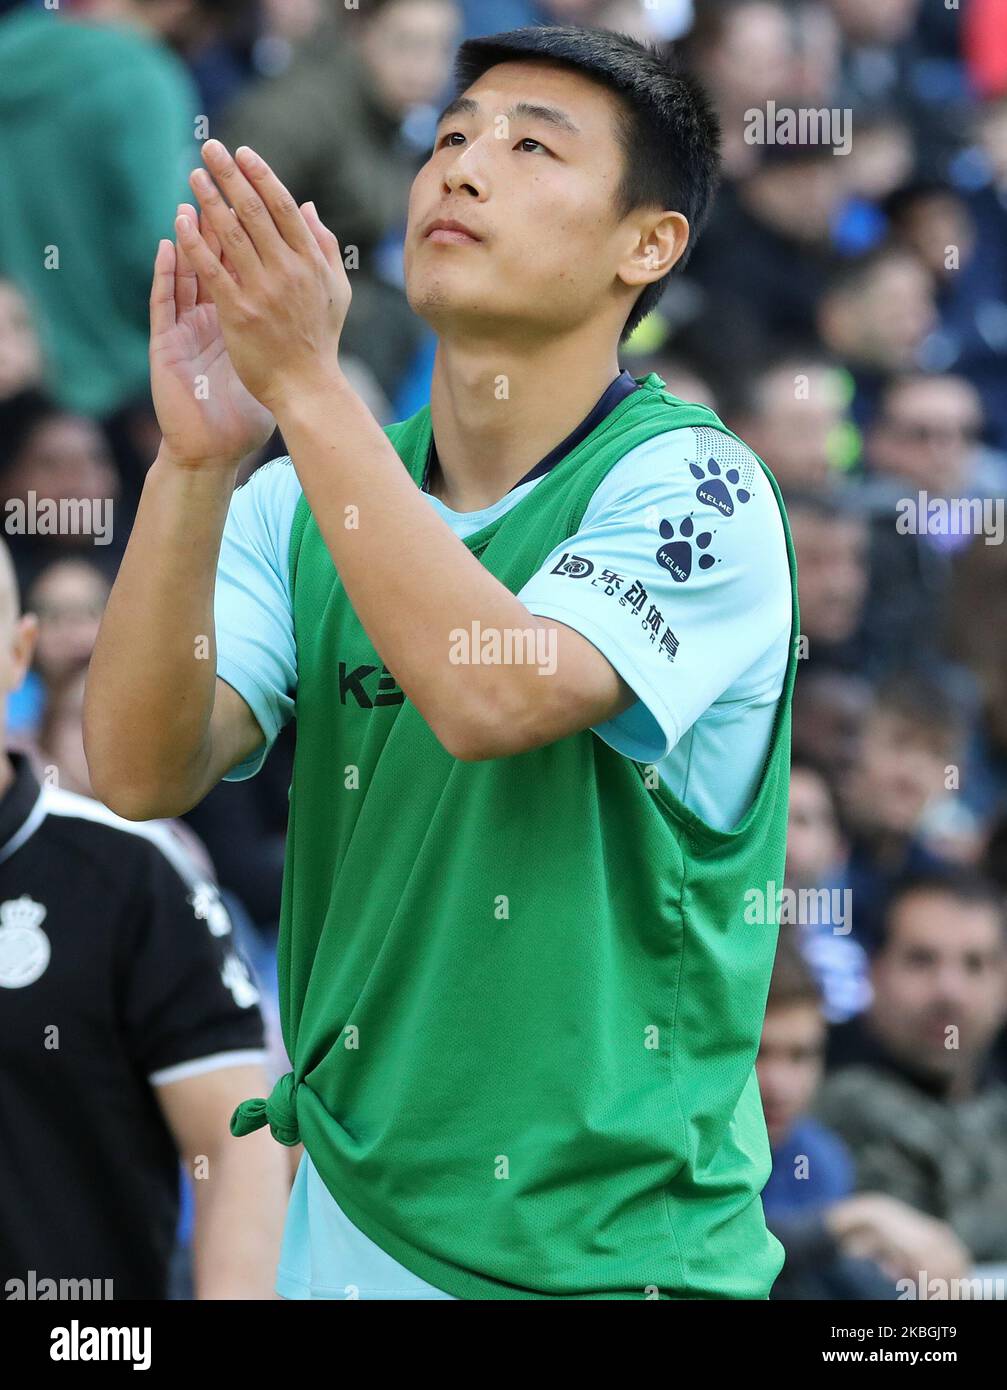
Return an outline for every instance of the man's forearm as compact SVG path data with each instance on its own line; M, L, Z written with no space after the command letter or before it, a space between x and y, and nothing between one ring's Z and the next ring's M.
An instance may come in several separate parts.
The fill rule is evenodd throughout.
M275 1297L275 1279L290 1188L287 1170L287 1151L273 1140L267 1129L261 1135L244 1137L239 1144L229 1137L221 1148L209 1153L211 1178L194 1182L193 1266L194 1294L197 1299L269 1299Z
M175 465L161 453L148 473L130 539L104 614L89 670L84 713L85 748L94 789L112 808L135 818L171 812L171 802L196 784L214 701L216 659L213 623L213 597L217 557L237 470L188 468ZM166 809L147 810L156 795Z
M276 414L305 495L354 609L385 665L443 742L465 742L465 728L484 717L502 722L520 718L547 686L532 664L488 665L451 662L452 632L470 632L477 620L482 630L527 630L543 626L508 589L483 566L422 497L389 440L361 399L344 380L333 380L294 396Z
M180 248L205 297L214 302L228 354L243 387L280 425L303 490L349 598L378 655L447 750L459 759L494 758L541 745L606 720L634 696L592 644L569 627L537 618L475 558L419 493L384 432L347 382L339 366L339 340L352 294L337 239L309 202L300 207L262 158L246 147L231 155L219 141L207 140L202 147L206 169L193 171L191 182L207 226L202 231L188 215L176 220ZM478 625L498 639L522 638L518 658L488 665L460 649ZM233 275L217 253L226 244Z

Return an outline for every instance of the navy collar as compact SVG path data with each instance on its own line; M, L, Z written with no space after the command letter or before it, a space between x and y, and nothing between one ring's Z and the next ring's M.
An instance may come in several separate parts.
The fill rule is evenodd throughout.
M627 370L623 369L618 376L609 386L589 413L573 431L525 474L509 491L547 473L585 439L597 426L624 398L639 388L639 384ZM421 486L422 491L427 492L431 469L437 460L435 443L432 434Z

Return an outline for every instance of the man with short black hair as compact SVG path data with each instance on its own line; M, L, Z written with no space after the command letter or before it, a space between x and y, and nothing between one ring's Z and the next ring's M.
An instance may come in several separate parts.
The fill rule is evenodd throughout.
M911 672L887 679L874 693L864 719L856 755L844 781L844 805L850 833L848 879L854 905L855 935L868 950L884 935L884 923L891 895L905 880L946 869L943 858L924 833L926 816L942 797L948 797L948 772L961 764L966 726L961 705L955 702L953 688L936 674Z
M915 1281L920 1268L947 1279L967 1273L967 1254L948 1226L879 1191L854 1190L854 1161L840 1137L807 1114L821 1080L826 1034L819 991L804 960L793 927L782 929L768 999L758 1062L758 1074L773 1151L773 1175L762 1196L770 1227L787 1248L786 1266L772 1293L776 1299L838 1299L895 1298L895 1279L906 1277Z
M430 405L382 432L338 369L338 337L351 295L338 244L309 203L300 208L254 151L208 142L192 184L223 257L186 208L157 256L152 303L153 388L164 436L94 654L88 691L87 749L94 785L108 802L134 818L187 809L223 776L251 776L296 704L297 741L278 958L284 1034L293 1067L267 1099L245 1102L231 1122L238 1135L267 1123L280 1143L303 1145L277 1285L290 1298L765 1298L783 1260L758 1201L771 1164L754 1067L777 930L744 923L746 889L783 880L796 603L793 561L780 494L766 467L705 407L681 403L654 372L638 380L618 367L618 346L654 304L703 222L716 178L718 130L703 95L655 50L606 31L546 26L469 41L459 50L457 96L441 115L431 155L413 183L404 259L408 300L439 336ZM267 437L275 414L289 450L231 497L238 458ZM191 658L195 633L215 634L217 666ZM209 392L191 390L197 372L210 373Z
M800 590L805 670L817 671L821 669L860 670L865 663L861 635L870 577L869 524L859 497L851 488L818 491L792 488L787 492L787 505L800 573Z
M1007 1088L997 1074L991 1045L1007 1019L1007 924L1000 888L966 869L919 874L901 885L888 904L883 938L877 945L872 961L873 1004L864 1016L834 1029L828 1055L833 1072L826 1080L815 1113L842 1136L854 1156L858 1189L871 1188L899 1198L915 1208L948 1222L976 1259L1003 1262L1007 1254Z

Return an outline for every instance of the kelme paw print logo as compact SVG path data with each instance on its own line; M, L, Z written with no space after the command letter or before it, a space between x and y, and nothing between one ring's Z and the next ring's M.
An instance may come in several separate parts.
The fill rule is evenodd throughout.
M715 459L709 458L705 469L697 463L689 463L690 471L699 482L695 495L699 502L714 507L726 517L733 516L736 501L742 504L747 503L751 496L750 491L738 486L740 475L738 469L731 467L722 469ZM735 491L732 498L732 487Z
M678 529L679 539L675 539L675 527L667 520L662 520L659 527L660 536L667 542L656 552L657 562L668 570L676 582L683 583L688 580L693 570L695 552L699 552L696 561L700 570L707 570L717 563L716 558L707 552L712 540L712 533L704 531L694 535L695 527L690 514L682 520Z

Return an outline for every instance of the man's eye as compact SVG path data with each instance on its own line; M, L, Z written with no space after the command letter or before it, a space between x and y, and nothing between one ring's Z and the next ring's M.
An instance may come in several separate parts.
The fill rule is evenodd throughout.
M521 145L532 145L536 146L545 153L549 153L548 149L542 143L530 138L526 138L518 142Z
M463 139L465 139L461 132L455 131L449 131L442 136L438 143L438 147L442 147L456 135Z

